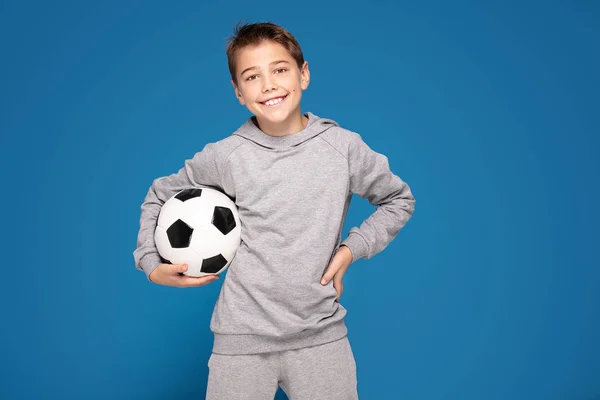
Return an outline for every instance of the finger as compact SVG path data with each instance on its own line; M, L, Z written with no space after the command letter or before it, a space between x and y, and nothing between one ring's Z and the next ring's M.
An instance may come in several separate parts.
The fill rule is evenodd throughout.
M180 285L187 287L195 287L202 286L215 281L219 279L219 275L209 275L205 276L199 277L194 277L184 276L180 278Z
M340 265L336 263L332 263L329 267L325 274L323 276L321 280L321 284L325 285L326 284L331 280L338 271L340 267Z
M338 278L334 277L333 281L333 285L337 293L337 296L336 301L339 301L339 297L340 298L344 288L342 280Z
M338 295L336 301L339 302L339 298L340 299L343 292L343 289L342 289L338 291Z
M188 268L187 264L173 264L171 267L171 271L175 274L179 274L181 275L185 272L186 272Z

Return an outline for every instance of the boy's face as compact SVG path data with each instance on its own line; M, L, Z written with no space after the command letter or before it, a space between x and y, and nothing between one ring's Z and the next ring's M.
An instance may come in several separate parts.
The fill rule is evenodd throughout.
M301 121L300 104L302 93L308 86L310 76L307 62L299 69L296 62L284 47L278 43L270 41L263 41L260 45L244 47L238 54L236 62L236 76L238 81L237 85L232 81L236 95L241 105L245 105L251 113L256 116L260 126L276 132L278 126L291 128L295 121ZM275 99L274 103L265 103L266 101Z

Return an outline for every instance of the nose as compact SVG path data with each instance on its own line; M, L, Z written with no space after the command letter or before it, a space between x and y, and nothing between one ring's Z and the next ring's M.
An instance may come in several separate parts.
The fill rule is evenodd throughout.
M273 91L277 90L278 86L274 77L267 75L266 76L264 80L262 91L264 92Z

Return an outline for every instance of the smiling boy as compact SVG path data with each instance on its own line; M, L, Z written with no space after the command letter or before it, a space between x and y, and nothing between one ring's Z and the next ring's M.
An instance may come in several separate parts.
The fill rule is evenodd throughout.
M415 201L408 185L390 171L387 158L369 148L358 134L343 128L333 120L319 117L311 112L301 113L301 93L309 87L310 73L297 40L286 29L271 23L237 25L226 50L235 97L253 114L233 134L217 142L208 144L174 174L154 180L142 205L138 243L134 253L137 268L145 272L149 280L159 284L182 287L201 286L216 280L214 276L195 278L180 275L186 266L162 264L152 238L161 204L183 188L208 186L216 188L235 200L242 225L241 244L227 271L210 323L214 341L209 367L207 399L272 399L280 386L291 400L358 399L356 365L344 320L347 311L339 302L343 289L342 279L351 263L361 258L368 259L380 252L393 240L413 214ZM342 229L353 193L367 199L378 208L358 227L353 227L342 242Z
M310 75L306 61L300 67L283 45L269 40L262 43L239 48L235 60L232 82L237 97L241 105L245 105L256 118L260 130L269 135L279 137L299 132L307 126L308 118L301 113L300 104L302 93L308 86Z

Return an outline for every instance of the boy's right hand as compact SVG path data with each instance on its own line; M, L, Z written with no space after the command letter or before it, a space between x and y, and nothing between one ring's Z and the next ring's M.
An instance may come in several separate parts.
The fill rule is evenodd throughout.
M153 270L149 276L151 282L167 286L180 287L178 288L196 287L205 285L219 279L219 275L208 275L200 277L192 277L183 275L181 274L187 270L187 265L181 264L159 264L158 267Z

